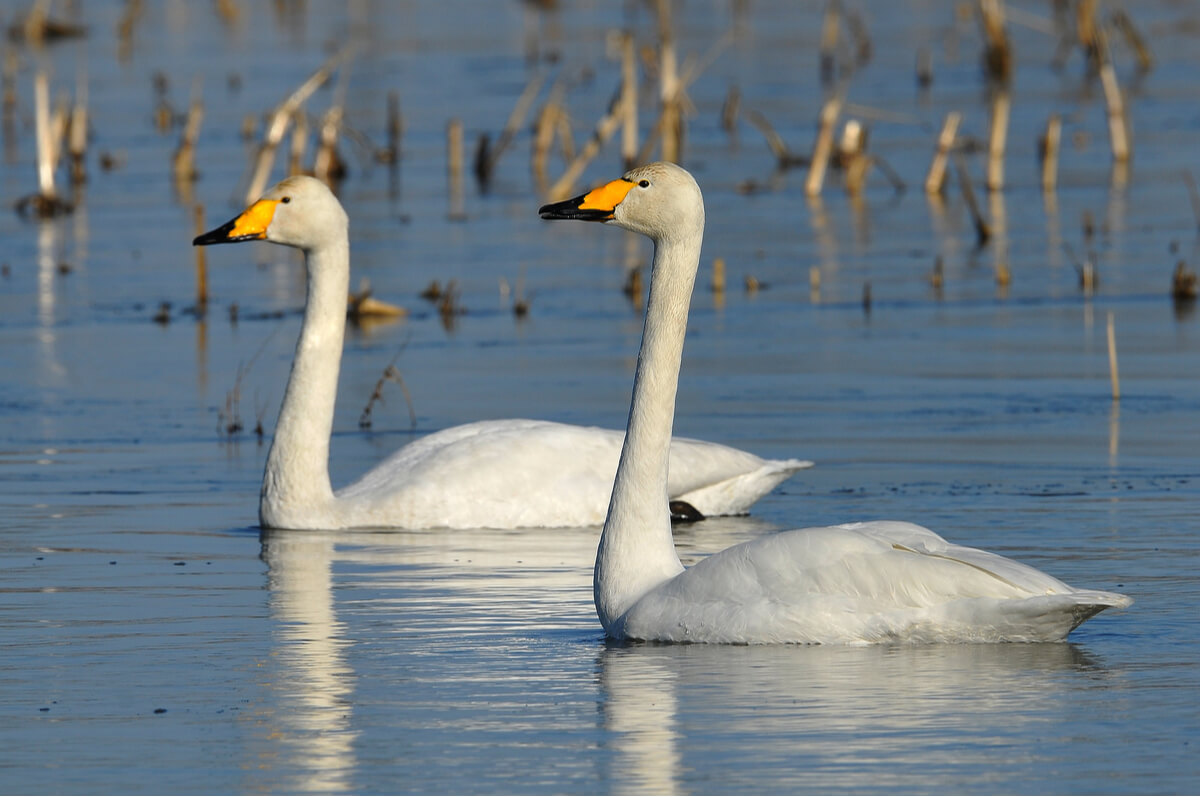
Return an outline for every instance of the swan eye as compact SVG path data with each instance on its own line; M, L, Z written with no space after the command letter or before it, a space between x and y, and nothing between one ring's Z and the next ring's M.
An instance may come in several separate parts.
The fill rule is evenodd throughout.
M283 196L280 201L285 204L290 203L292 197L288 196Z
M642 188L648 188L650 185L649 181L645 179L641 179L638 184Z

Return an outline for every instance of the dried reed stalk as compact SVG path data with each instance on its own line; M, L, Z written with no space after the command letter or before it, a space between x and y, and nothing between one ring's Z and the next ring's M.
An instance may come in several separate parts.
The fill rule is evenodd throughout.
M71 181L76 184L86 182L86 156L88 125L88 116L86 78L77 91L75 100L70 115L68 127L68 149L71 159Z
M209 294L208 289L206 254L207 248L203 246L194 246L196 269L196 303L198 315L203 315L203 311L207 304ZM207 226L205 220L205 206L199 203L194 206L193 212L195 233L197 236L203 234Z
M1139 71L1147 72L1154 68L1154 60L1146 41L1125 11L1118 8L1112 15L1112 23L1123 35L1127 43L1136 54Z
M621 154L624 168L628 169L634 167L638 151L638 92L634 36L629 32L623 32L621 38L622 80L621 84L623 117Z
M1116 347L1114 313L1110 311L1107 315L1107 322L1106 326L1108 355L1112 396L1114 402L1119 401L1121 396Z
M318 144L313 166L313 175L327 184L333 184L339 182L345 174L345 165L337 150L337 144L343 123L343 104L339 102L326 110L322 117Z
M843 99L840 91L824 103L819 118L819 127L809 168L809 172L805 182L805 194L811 197L819 195L833 150L834 127L841 110Z
M1053 113L1047 123L1046 130L1041 142L1040 152L1041 160L1041 181L1043 191L1048 193L1056 191L1058 167L1058 160L1061 141L1061 133L1062 123L1059 114Z
M962 118L961 112L952 111L947 114L938 138L934 157L927 175L924 185L927 194L940 194L944 192L948 160L955 143Z
M492 174L502 154L510 145L517 131L523 127L534 99L541 90L545 80L544 75L538 74L533 77L526 86L513 108L494 146L490 148L486 157L481 164L481 180L485 183L489 182Z
M287 172L289 176L303 173L305 159L308 147L309 129L307 114L301 109L297 109L292 118L291 131L291 144L289 155Z
M839 145L839 157L844 166L844 180L847 193L853 196L860 195L872 161L866 154L867 134L866 128L856 120L852 119L846 122Z
M447 126L447 156L449 199L449 210L448 217L455 222L465 220L463 177L463 126L460 119L452 119Z
M737 86L730 86L722 106L721 113L721 126L730 136L736 136L737 128L737 121L741 108L741 93Z
M399 163L403 131L403 121L398 94L394 89L388 92L387 105L387 163L394 164Z
M1011 105L1010 97L1007 90L997 90L993 96L989 129L988 156L986 179L986 186L989 191L999 191L1003 189L1004 181L1004 160Z
M679 160L683 136L682 124L681 97L683 88L678 73L677 58L671 24L671 7L670 0L657 0L656 7L659 31L659 63L661 114L658 126L660 131L662 160L675 162Z
M783 170L805 165L809 162L808 157L792 153L785 142L765 116L756 110L748 108L744 113L746 120L762 133L770 150L777 160L777 167Z
M46 200L52 201L57 198L54 176L54 163L56 159L56 145L53 139L50 115L49 82L46 72L39 68L34 77L35 111L35 125L37 144L37 165L39 196Z
M724 292L726 287L725 260L721 257L716 257L713 262L713 270L711 288L712 291L719 294Z
M202 76L197 75L193 82L191 101L179 143L172 160L172 170L176 184L193 181L196 177L195 154L200 128L204 114L204 108L202 100Z
M327 81L336 67L353 52L352 45L347 45L332 56L303 83L294 90L272 113L258 151L245 194L245 204L249 204L258 198L266 187L276 150L284 135L293 116L314 91Z
M1116 75L1107 41L1107 37L1102 30L1097 30L1097 44L1100 54L1101 64L1099 73L1105 97L1112 154L1115 162L1122 163L1129 161L1131 147L1123 97Z
M1079 0L1076 10L1076 30L1079 43L1083 49L1090 68L1098 69L1100 64L1099 26L1094 19L1097 6L1097 0Z
M972 217L976 232L978 245L983 246L991 238L991 231L978 205L968 171L966 167L965 160L960 150L955 150L955 157L956 175L964 198Z
M1003 0L980 0L980 17L985 39L984 64L989 78L1001 84L1007 84L1011 76L1012 68L1012 52L1005 26L1005 16Z
M841 6L839 0L830 0L827 4L823 15L819 48L819 68L821 84L825 86L831 85L836 75L836 65L840 20Z
M620 88L618 88L604 116L599 120L591 137L555 183L551 187L547 195L552 202L566 197L586 167L616 130L621 123L622 100Z
M1186 186L1189 194L1189 198L1198 230L1200 230L1200 191L1198 191L1194 177L1189 169L1185 169L1182 174Z

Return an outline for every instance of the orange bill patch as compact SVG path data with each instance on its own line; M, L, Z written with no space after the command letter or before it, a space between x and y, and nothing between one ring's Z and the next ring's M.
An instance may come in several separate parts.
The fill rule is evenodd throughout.
M616 208L634 186L633 182L621 178L610 182L591 191L582 197L579 209L584 210L597 210L611 212Z
M272 221L278 200L268 199L261 199L244 211L238 218L234 220L233 227L229 232L229 239L260 238L265 238L267 229Z

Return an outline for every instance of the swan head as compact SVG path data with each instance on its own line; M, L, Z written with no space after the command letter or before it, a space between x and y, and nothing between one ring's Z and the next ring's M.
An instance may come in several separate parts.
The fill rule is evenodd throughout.
M225 224L195 238L192 243L197 246L257 240L265 240L306 250L315 249L331 241L344 240L348 233L348 217L337 198L323 182L308 176L299 175L286 178L277 184L238 216Z
M660 241L683 235L693 236L702 233L704 222L704 205L700 189L690 172L672 163L658 162L631 169L623 176L575 198L542 206L538 211L541 218L549 220L572 219L613 224Z

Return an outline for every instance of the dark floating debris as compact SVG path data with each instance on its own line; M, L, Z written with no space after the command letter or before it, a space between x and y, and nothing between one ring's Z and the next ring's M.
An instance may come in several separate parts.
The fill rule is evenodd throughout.
M1188 269L1185 261L1179 260L1172 275L1171 295L1176 302L1185 302L1194 301L1198 294L1198 281L1196 272Z

